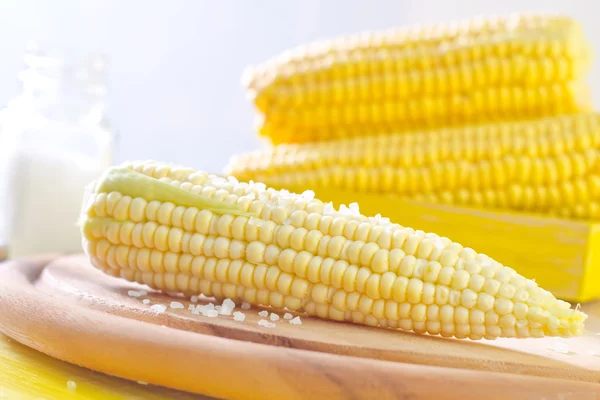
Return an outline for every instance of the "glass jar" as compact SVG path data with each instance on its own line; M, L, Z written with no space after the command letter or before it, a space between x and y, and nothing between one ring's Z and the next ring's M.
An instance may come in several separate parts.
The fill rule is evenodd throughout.
M98 177L111 162L114 139L106 115L105 60L99 55L71 55L51 53L31 47L26 53L24 69L19 76L22 86L22 92L0 111L0 244L10 258L49 253L69 253L81 251L81 236L77 223L86 184Z

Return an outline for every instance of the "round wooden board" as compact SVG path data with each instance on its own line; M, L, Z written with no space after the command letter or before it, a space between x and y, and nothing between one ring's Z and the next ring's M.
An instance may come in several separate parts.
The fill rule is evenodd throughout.
M187 299L150 290L146 287L108 276L93 268L83 255L18 260L0 265L0 330L22 343L59 359L109 374L191 392L232 399L303 399L307 398L348 399L502 399L560 398L560 394L577 393L577 399L585 400L600 393L600 358L589 353L589 349L600 348L600 336L592 334L563 341L569 345L569 354L564 354L548 349L554 339L511 339L478 342L448 339L302 317L303 325L293 325L281 317L274 328L259 326L259 309L242 310L247 318L242 322L234 321L232 316L207 317L191 314ZM171 301L183 302L185 309L170 309L160 315L149 309L152 304L169 305ZM137 298L128 296L128 290L147 290L149 295ZM150 305L142 304L145 298L151 299Z

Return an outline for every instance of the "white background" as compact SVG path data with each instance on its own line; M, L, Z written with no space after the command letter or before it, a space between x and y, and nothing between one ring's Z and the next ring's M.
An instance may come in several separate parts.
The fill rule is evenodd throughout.
M245 65L260 62L288 47L319 38L357 31L391 27L405 24L434 22L480 15L526 11L562 12L577 18L583 25L597 52L600 45L600 3L594 0L570 0L437 1L367 0L294 1L112 0L56 0L50 1L0 0L0 106L20 91L16 75L21 67L24 45L31 40L41 40L53 46L100 51L110 56L110 117L120 133L115 161L149 158L180 163L212 171L220 171L231 154L256 148L260 143L253 130L254 111L245 97L240 81ZM600 62L597 62L589 79L595 93L600 92ZM215 143L223 140L228 144L221 146Z

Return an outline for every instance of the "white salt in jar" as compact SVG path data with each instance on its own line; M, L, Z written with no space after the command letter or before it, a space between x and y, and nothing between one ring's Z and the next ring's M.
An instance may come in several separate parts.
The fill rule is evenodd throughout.
M86 185L100 175L103 169L110 165L114 136L108 125L105 110L105 64L103 59L97 56L82 57L52 54L32 48L26 55L24 72L19 76L23 86L23 92L0 111L0 246L7 250L8 258L13 258L46 253L68 253L81 251L81 239L77 222Z

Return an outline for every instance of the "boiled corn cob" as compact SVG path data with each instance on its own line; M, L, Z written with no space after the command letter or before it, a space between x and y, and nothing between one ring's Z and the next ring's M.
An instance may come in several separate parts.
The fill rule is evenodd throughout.
M330 142L280 145L269 149L233 156L225 172L243 180L253 179L275 187L311 188L318 192L317 188L338 189L351 192L394 194L401 199L492 209L523 211L571 218L600 219L600 114L591 113L547 118L531 121L443 129L409 134L401 134L345 139Z
M260 112L259 132L273 143L299 143L390 132L406 131L505 120L526 119L588 110L592 107L588 89L583 80L589 67L590 49L579 24L567 17L538 15L516 16L466 20L451 24L442 24L420 27L413 26L394 30L345 36L292 49L260 65L250 67L243 78L247 93Z
M111 168L88 188L81 221L84 249L94 266L109 274L145 284L160 290L181 292L187 295L203 295L281 309L285 308L322 318L451 337L472 339L510 337L574 336L582 333L587 316L507 267L486 256L443 237L391 223L385 218L362 216L356 205L336 211L331 204L324 204L309 192L295 194L266 187L263 183L242 182L172 165L149 161L129 163Z

